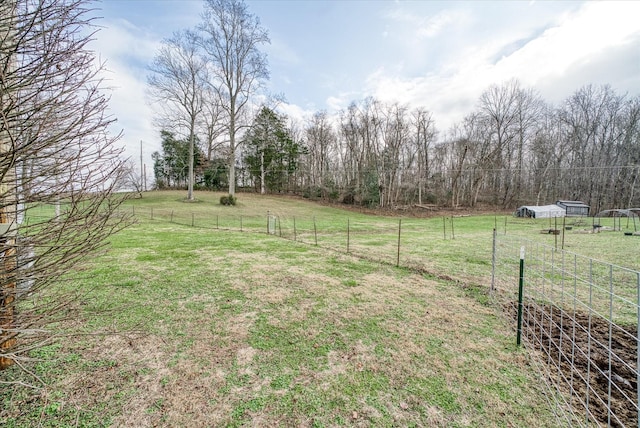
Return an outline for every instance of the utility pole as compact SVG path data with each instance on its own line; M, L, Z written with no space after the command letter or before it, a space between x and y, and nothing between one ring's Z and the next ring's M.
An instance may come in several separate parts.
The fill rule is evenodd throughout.
M144 168L143 159L143 142L144 141L140 140L140 163L141 167L140 172L140 188L141 192L145 190Z

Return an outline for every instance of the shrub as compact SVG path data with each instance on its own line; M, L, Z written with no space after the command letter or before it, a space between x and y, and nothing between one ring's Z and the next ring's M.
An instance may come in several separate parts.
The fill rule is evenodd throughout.
M220 198L220 204L223 205L227 206L236 205L237 198L230 194L229 195L225 195Z

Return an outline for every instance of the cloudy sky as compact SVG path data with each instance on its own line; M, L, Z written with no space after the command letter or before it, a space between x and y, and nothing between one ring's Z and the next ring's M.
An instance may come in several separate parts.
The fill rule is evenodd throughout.
M373 96L381 100L424 107L431 111L441 133L474 109L479 96L489 85L517 78L524 87L533 87L549 102L558 103L585 84L610 84L619 93L640 94L640 1L607 2L549 1L391 1L249 0L246 4L269 32L271 43L262 50L267 53L271 77L267 87L270 92L283 94L288 102L282 107L289 116L302 120L318 110L337 112L351 102ZM145 95L147 69L162 41L175 31L194 27L200 20L203 4L201 0L104 0L97 4L100 30L91 46L110 71L105 75L112 90L111 111L118 118L117 129L125 131L123 141L130 156L139 160L141 140L148 174L151 170L151 152L160 149L158 131L152 125L153 112Z

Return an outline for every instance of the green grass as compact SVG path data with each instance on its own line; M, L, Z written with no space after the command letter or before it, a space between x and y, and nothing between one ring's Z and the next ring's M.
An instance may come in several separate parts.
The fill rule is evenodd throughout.
M490 266L480 249L490 248L494 216L454 218L456 238L442 236L442 219L403 219L403 267L418 259L431 274L395 266L398 218L374 216L293 199L239 194L237 207L220 207L217 194L197 193L198 202L184 202L183 192L158 192L127 202L127 209L135 209L139 223L111 238L111 251L92 262L81 278L63 283L59 286L91 290L78 306L79 317L56 328L63 332L85 333L32 352L36 360L27 366L48 385L37 392L16 385L0 389L0 425L20 427L37 426L483 426L558 426L522 351L516 348L511 326L487 299L485 279ZM266 234L266 211L279 216L286 240ZM242 215L244 229L216 230L216 221L230 225ZM353 228L351 254L346 254L346 219ZM0 373L2 382L22 376L16 367ZM319 247L314 246L313 218L319 231ZM293 242L293 217L300 233ZM521 225L533 233L540 226ZM461 282L437 279L448 276Z

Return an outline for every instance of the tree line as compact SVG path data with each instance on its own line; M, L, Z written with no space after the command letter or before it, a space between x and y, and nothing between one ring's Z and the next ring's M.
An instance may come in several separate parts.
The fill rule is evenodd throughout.
M286 192L345 203L379 207L390 207L417 204L433 204L453 207L487 205L505 208L526 204L547 204L559 199L582 200L592 206L592 211L616 207L640 206L637 187L640 170L640 97L617 93L611 86L588 85L579 89L557 106L547 103L532 89L524 88L515 80L486 88L479 98L476 109L442 134L438 132L433 116L428 110L369 98L352 103L348 108L334 115L322 111L315 113L305 124L295 123L263 105L241 139L242 155L237 159L238 181L240 186L262 192ZM204 188L219 190L225 186L227 174L222 156L216 156L211 157L218 160L213 172L201 167L196 181ZM163 184L162 175L156 169L156 180ZM185 183L185 179L172 181L179 186ZM172 156L167 152L158 165ZM217 180L207 179L214 174Z
M201 24L193 30L180 32L164 42L152 65L149 86L152 97L161 108L157 125L161 130L162 152L153 153L156 187L188 187L188 198L192 198L192 186L218 190L228 187L231 195L237 186L261 192L287 192L351 204L379 207L432 204L453 207L487 205L509 209L522 204L547 204L559 199L582 200L596 209L640 206L636 189L640 167L640 144L639 137L640 97L617 93L610 85L588 85L578 89L558 105L548 103L532 88L524 88L517 79L490 86L482 93L472 111L445 132L438 130L432 114L427 108L385 102L372 98L352 102L347 108L333 115L321 110L304 122L294 121L277 112L277 104L259 92L263 81L269 76L266 58L258 49L270 40L267 33L241 0L206 0Z

